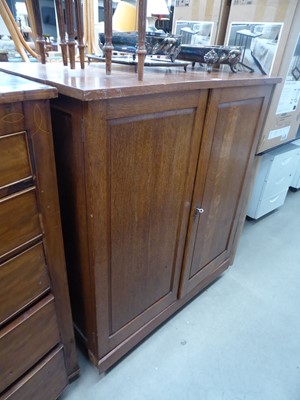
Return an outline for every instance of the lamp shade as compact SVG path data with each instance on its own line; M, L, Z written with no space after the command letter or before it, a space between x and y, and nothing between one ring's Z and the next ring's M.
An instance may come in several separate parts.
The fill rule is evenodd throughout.
M169 10L166 4L166 1L164 0L148 0L147 3L147 17L151 17L153 15L169 15Z
M136 8L134 5L130 4L125 1L120 1L122 2L119 2L113 15L112 22L113 30L116 31L125 32L134 31L136 27Z

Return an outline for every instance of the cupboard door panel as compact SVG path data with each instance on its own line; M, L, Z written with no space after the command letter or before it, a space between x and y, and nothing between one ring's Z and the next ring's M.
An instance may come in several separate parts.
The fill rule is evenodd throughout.
M181 295L192 289L210 274L221 268L229 265L230 253L239 220L241 199L248 176L250 155L254 150L256 143L261 111L264 103L265 94L261 89L258 93L252 87L245 96L245 90L233 91L231 95L228 89L213 91L209 104L208 115L206 120L200 154L196 183L190 220L184 267L184 279L182 285Z
M168 298L165 304L170 304L176 297L176 280L178 274L176 270L176 246L181 226L181 219L190 149L190 145L194 116L194 110L187 110L176 115L158 117L154 114L151 119L125 121L111 125L110 134L110 145L111 151L110 170L111 224L110 228L111 244L110 282L111 288L111 333L114 333L157 302L163 302Z

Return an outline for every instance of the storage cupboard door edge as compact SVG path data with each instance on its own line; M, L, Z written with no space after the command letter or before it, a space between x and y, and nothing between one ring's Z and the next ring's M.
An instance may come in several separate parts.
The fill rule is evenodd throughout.
M245 216L245 197L249 191L248 184L251 174L251 169L254 159L254 154L272 87L273 86L256 86L245 88L229 88L212 90L210 95L202 140L193 200L189 221L189 228L185 254L180 296L182 297L209 276L223 271L231 262L231 252L235 248L238 237L239 228Z

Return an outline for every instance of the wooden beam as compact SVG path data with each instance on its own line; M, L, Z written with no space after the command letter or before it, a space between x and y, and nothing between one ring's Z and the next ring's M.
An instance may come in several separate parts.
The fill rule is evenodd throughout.
M75 13L76 17L77 35L77 39L79 52L81 69L84 69L85 55L85 46L83 40L83 15L82 11L81 0L75 0Z
M41 63L44 64L46 63L45 46L45 41L43 35L41 17L40 9L39 4L39 0L31 0L31 3L35 22L36 34L37 34L36 41L37 46L39 50L39 52L41 59Z
M67 31L68 35L68 39L67 43L69 51L70 67L71 69L75 69L75 44L76 46L74 27L74 14L73 1L71 0L65 0L66 14Z
M65 35L65 27L63 11L62 0L55 0L55 4L57 16L59 33L60 37L60 43L62 54L63 65L65 66L69 65L68 64L67 45Z
M105 19L104 23L105 27L105 43L104 47L105 51L106 69L106 74L109 75L111 74L112 52L113 47L112 44L112 0L104 0L104 7Z
M139 0L138 3L138 47L137 51L138 57L138 80L141 81L143 80L144 66L144 62L146 54L145 42L146 28L146 18L147 4L147 0Z

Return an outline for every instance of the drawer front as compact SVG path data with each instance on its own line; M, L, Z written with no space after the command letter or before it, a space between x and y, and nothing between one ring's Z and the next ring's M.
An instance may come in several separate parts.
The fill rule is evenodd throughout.
M299 162L298 169L294 175L291 183L291 187L298 189L300 188L300 164Z
M295 170L298 159L297 154L297 149L289 152L281 154L275 157L272 163L270 172L268 176L263 196L265 200L266 199L288 189L291 183L292 178Z
M20 132L15 134L10 135L0 136L0 161L1 159L0 168L0 188L7 185L24 179L32 176L32 174L26 137L26 132Z
M5 327L0 333L0 392L4 390L14 382L30 368L35 364L53 348L59 343L59 334L53 296L49 295L10 324Z
M6 134L17 132L25 129L25 124L22 103L20 102L16 103L4 104L0 105L0 136Z
M38 244L7 262L0 265L0 302L1 306L0 311L0 325L15 313L22 309L51 288L44 256L44 253L42 244Z
M260 202L259 204L255 215L254 218L259 218L264 215L270 212L283 205L287 194L287 190L284 190L284 191L273 196Z
M57 399L68 383L64 360L64 356L62 346L52 352L41 361L38 365L7 391L0 395L0 400L36 400L47 399L52 400Z
M42 233L39 218L35 192L35 188L31 188L31 189L21 192L15 195L0 199L0 257L4 254L25 243Z

